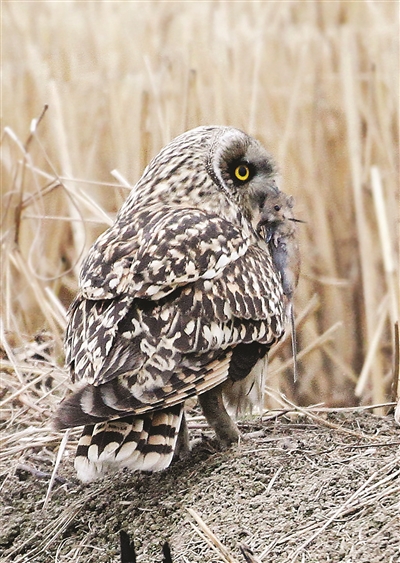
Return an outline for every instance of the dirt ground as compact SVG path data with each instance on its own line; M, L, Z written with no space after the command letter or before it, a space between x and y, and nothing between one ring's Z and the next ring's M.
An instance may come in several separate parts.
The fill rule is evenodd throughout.
M66 452L58 473L65 483L57 481L47 507L42 509L50 478L35 471L52 472L49 451L27 447L22 460L9 470L2 486L0 550L3 562L81 562L116 563L120 561L119 530L124 529L135 541L138 562L161 562L163 541L169 540L174 563L219 562L244 563L244 557L239 548L244 543L250 547L257 562L396 562L400 561L400 435L391 416L380 418L364 412L319 415L318 419L299 415L268 416L241 424L243 439L238 447L223 451L206 435L195 444L189 458L175 462L166 472L151 475L122 472L88 485L80 485L74 476L72 448ZM213 534L225 548L213 546Z

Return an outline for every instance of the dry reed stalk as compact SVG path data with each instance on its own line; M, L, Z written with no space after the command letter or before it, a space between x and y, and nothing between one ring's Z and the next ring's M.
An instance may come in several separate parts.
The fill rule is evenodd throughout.
M231 555L229 551L221 542L217 537L211 530L201 517L195 510L191 508L187 508L187 511L194 520L198 524L199 528L198 528L190 522L193 529L218 555L224 563L238 563L236 559Z
M43 510L45 510L49 502L51 494L57 475L57 471L60 464L69 439L70 430L69 429L64 432L64 435L59 448L53 469L49 482L49 483L45 498L43 502Z
M388 305L389 301L388 296L385 296L381 308L380 314L378 318L366 356L364 364L359 376L355 392L356 396L360 397L364 393L368 375L373 371L373 365L382 336L384 328L388 315ZM378 400L383 401L384 397L382 391L382 385L378 385L378 389L373 394L373 400ZM375 381L373 377L373 382Z
M350 412L355 413L370 410L376 411L380 409L393 407L395 403L390 402L367 405L359 407L343 408L331 408L320 405L314 405L307 407L301 407L295 404L291 401L282 393L277 394L274 389L266 387L266 392L276 404L280 405L281 409L275 409L276 413L272 417L274 418L279 415L286 414L300 413L305 416L308 416L322 425L333 429L340 433L341 432L351 435L359 439L364 438L369 440L373 437L366 435L362 435L358 432L355 432L337 424L332 423L317 414L321 413L325 414L341 412ZM269 410L264 412L263 419L268 414L267 420L274 411Z
M388 216L387 205L385 201L381 175L379 168L375 166L371 166L371 186L374 199L375 211L378 223L380 240L386 281L386 285L390 299L389 313L391 321L391 325L394 329L395 322L399 320L399 303L398 299L399 295L399 288L396 289L396 267L393 255L393 242L390 233L390 228Z

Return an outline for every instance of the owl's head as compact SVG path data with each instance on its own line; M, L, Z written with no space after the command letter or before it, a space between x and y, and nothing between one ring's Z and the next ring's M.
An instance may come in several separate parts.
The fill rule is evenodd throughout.
M205 126L193 129L179 136L164 147L148 166L132 193L129 205L147 208L152 205L199 207L204 210L219 213L229 218L236 211L241 213L256 229L267 195L280 193L275 182L277 171L274 161L258 141L238 129L220 126Z
M254 226L258 224L261 212L267 198L281 194L275 182L277 169L272 157L257 140L238 129L221 127L216 129L215 137L211 143L207 159L207 169L213 181L230 199L235 201L243 214Z

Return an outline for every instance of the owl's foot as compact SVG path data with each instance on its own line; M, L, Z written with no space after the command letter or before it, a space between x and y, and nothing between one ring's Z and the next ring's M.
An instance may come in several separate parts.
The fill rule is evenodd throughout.
M210 426L212 426L221 445L228 446L238 442L240 434L236 425L232 420L227 412L223 403L222 394L222 386L220 385L200 395L199 396L199 401L205 416Z

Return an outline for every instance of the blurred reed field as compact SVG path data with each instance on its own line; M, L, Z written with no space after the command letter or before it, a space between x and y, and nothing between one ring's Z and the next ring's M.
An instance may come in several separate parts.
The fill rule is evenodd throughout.
M323 403L327 406L388 403L396 365L394 328L398 315L398 173L398 2L365 1L355 2L222 2L217 0L208 2L9 2L2 2L3 69L1 161L2 167L2 247L1 270L3 411L6 420L16 422L20 413L45 423L69 385L63 366L62 341L67 309L76 292L79 267L92 242L111 224L131 185L138 180L144 167L163 145L182 132L202 124L223 124L235 126L258 138L275 157L281 168L280 188L296 197L296 216L307 222L299 227L302 256L302 275L295 299L299 354L299 381L293 385L290 337L272 352L267 381L267 407L278 406L280 391L299 404Z

